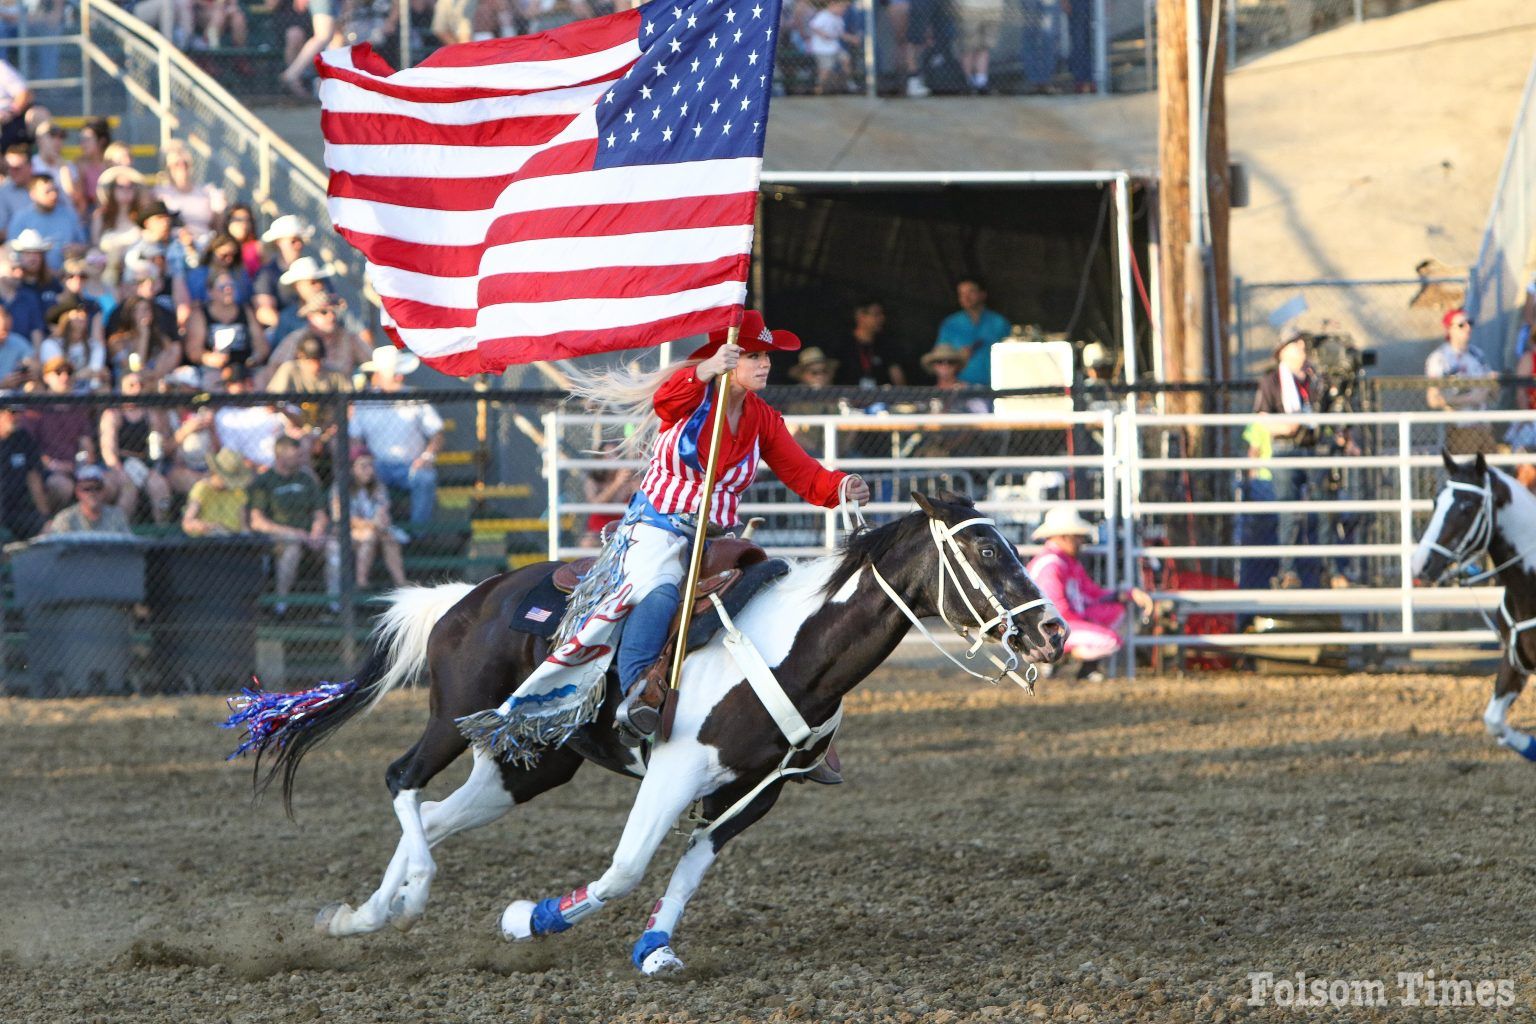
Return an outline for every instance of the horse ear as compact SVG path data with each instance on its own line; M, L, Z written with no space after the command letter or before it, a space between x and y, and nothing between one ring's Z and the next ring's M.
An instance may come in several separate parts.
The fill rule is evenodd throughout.
M925 495L916 491L912 491L911 496L925 514L930 518L942 518L940 512L934 504L932 499Z
M1487 475L1488 466L1484 454L1478 451L1474 466L1474 471L1477 476L1481 477Z
M975 503L973 498L970 495L946 489L940 491L937 496L938 500L943 502L965 506L974 508Z
M1444 446L1442 446L1441 453L1444 464L1447 472L1453 473L1457 472L1459 468L1449 452Z

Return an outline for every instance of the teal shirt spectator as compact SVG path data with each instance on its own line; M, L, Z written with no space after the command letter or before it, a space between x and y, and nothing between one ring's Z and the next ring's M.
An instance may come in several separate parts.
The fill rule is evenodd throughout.
M32 358L34 354L33 347L29 341L19 334L12 332L0 344L0 383L23 369L25 361Z
M959 381L990 388L990 346L1010 335L1012 326L1004 316L990 309L984 309L975 322L964 310L953 313L941 322L936 342L955 346L972 352L970 358L958 376Z

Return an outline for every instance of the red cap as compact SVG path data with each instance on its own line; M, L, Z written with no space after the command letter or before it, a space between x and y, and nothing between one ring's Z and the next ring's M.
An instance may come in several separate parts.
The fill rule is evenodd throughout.
M1448 331L1453 320L1459 316L1465 316L1470 323L1471 319L1467 314L1465 309L1461 307L1457 307L1448 311L1443 315L1442 322L1442 326Z
M794 333L784 330L768 330L761 313L749 309L744 312L737 343L746 352L792 352L800 349L801 341ZM708 342L690 355L688 359L704 359L713 355L727 340L729 329L720 329L710 333Z

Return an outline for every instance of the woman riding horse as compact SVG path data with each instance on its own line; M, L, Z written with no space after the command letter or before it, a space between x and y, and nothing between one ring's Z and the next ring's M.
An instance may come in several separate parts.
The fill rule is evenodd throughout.
M575 390L613 410L647 417L625 446L638 449L654 438L649 465L622 521L607 544L621 553L617 589L628 584L630 608L615 661L624 698L615 723L637 743L653 734L659 725L662 686L640 684L661 654L681 598L679 590L701 500L705 463L708 458L715 377L725 372L732 375L714 493L710 502L709 529L734 527L741 497L754 481L760 458L784 484L811 504L833 508L843 496L864 505L871 491L861 477L826 468L805 452L787 431L781 415L758 395L767 384L771 353L798 351L801 339L787 330L768 330L759 312L747 310L735 345L726 343L727 331L717 331L679 367L637 376L623 371L577 376ZM830 768L817 781L838 781Z

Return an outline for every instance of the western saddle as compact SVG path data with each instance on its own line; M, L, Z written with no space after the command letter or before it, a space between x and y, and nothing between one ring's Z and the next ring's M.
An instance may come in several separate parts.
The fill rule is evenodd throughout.
M766 560L767 554L763 548L750 540L732 537L707 540L696 591L695 614L709 607L709 595L718 593L722 594L739 580L744 569ZM554 572L552 582L557 589L568 594L574 590L584 576L590 571L596 560L594 556L562 564Z

